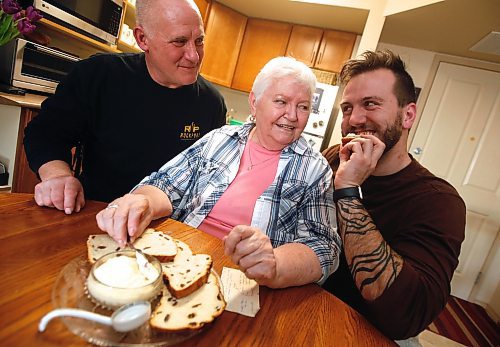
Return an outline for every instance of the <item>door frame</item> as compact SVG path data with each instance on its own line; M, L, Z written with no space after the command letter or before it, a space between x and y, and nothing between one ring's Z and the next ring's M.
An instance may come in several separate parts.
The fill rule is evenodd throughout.
M473 59L440 54L436 54L431 65L427 78L417 101L417 112L416 119L409 133L409 138L407 144L407 150L409 151L424 109L439 68L440 63L448 63L470 67L493 71L500 72L500 64Z

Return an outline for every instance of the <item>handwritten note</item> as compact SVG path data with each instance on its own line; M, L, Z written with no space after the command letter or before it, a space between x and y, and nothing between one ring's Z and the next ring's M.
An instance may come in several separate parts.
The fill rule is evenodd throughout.
M224 296L227 303L226 310L254 318L260 308L259 299L259 286L256 281L247 278L240 270L224 267L222 273L221 278Z

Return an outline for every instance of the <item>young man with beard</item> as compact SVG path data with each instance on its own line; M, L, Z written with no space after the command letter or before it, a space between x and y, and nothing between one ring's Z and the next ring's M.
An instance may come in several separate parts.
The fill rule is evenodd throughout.
M465 204L456 191L449 183L435 176L417 162L407 151L409 131L416 118L416 100L414 84L401 59L390 51L376 52L364 52L362 59L348 61L341 70L340 81L343 91L340 107L343 113L342 126L343 137L349 133L360 135L344 145L331 147L323 152L335 174L333 194L337 209L338 230L343 242L343 252L337 272L330 276L324 287L364 315L374 325L390 338L398 340L415 336L437 317L448 300L452 275L456 267L465 229Z
M225 124L226 107L222 96L212 84L198 74L204 54L204 28L200 13L193 0L137 0L136 8L137 22L134 32L137 43L144 52L131 54L98 54L79 62L68 76L58 86L55 95L43 102L39 115L26 127L24 143L27 156L31 169L40 176L41 182L35 188L35 200L38 205L57 208L68 214L79 211L84 206L85 198L108 202L124 194L134 187L137 182L185 149L210 131ZM83 148L82 172L73 174L71 164L71 147Z

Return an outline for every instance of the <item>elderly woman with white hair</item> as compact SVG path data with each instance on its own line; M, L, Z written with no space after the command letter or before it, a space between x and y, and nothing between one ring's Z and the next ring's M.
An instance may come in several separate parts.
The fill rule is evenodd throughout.
M225 126L209 133L142 181L130 193L114 201L97 215L98 226L123 245L128 235L133 239L137 238L153 219L168 216L223 239L225 252L247 277L256 280L259 284L275 288L301 285L314 282L321 283L338 267L340 240L336 231L336 219L331 187L332 173L328 164L319 152L313 150L301 135L309 116L317 79L308 67L292 58L278 57L269 61L258 74L249 97L252 119L241 126Z

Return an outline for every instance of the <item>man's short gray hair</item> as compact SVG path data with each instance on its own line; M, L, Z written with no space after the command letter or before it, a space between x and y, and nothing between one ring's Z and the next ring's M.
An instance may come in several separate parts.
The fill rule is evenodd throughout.
M157 0L137 0L136 3L136 24L139 25L143 25L147 20L148 14L151 6L150 5L151 2Z
M173 2L173 0L136 0L136 25L140 25L144 28L148 27L148 25L155 13L151 13L155 11L154 5L158 1L168 1ZM177 0L182 1L190 5L198 14L202 18L201 14L197 5L193 0ZM175 6L174 4L171 6Z

